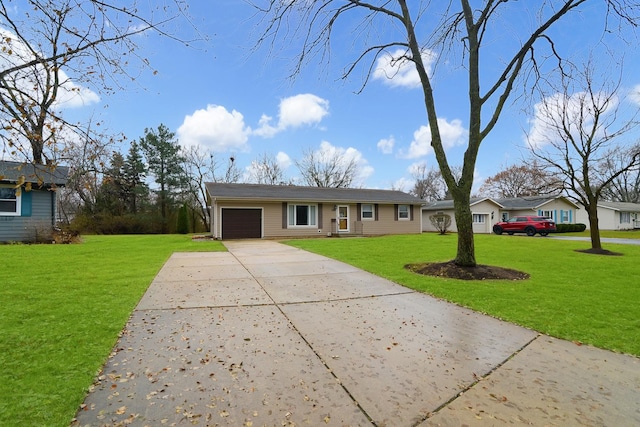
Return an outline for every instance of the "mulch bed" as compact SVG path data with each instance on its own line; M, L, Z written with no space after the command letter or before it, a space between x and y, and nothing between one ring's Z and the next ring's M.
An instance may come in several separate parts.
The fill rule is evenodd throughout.
M464 280L524 280L530 278L529 274L519 271L502 267L483 265L477 265L474 267L465 267L456 265L452 260L447 262L437 263L409 264L404 267L415 273L424 275L448 278Z
M621 256L624 254L603 249L599 249L589 248L591 249L576 250L576 252L579 252L583 253L600 255L615 256Z

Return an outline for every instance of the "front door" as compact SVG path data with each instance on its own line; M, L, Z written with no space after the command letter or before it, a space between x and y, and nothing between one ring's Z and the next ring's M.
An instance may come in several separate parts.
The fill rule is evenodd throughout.
M349 232L349 206L338 206L337 210L338 212L338 232Z

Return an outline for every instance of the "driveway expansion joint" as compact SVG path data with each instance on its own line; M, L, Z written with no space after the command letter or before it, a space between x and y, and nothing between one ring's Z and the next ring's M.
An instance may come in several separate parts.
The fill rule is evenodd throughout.
M71 426L195 424L228 426L245 425L413 426L526 424L538 425L640 425L640 359L559 340L412 290L337 261L270 241L225 242L230 252L202 254L173 254L146 291L121 334L95 386L88 395Z
M489 371L483 375L479 376L474 373L476 380L438 407L421 420L411 427L416 427L436 415L444 409L448 407L474 387L481 382L487 379L500 368L515 357L544 334L538 333L534 338L515 351L500 363L496 365Z

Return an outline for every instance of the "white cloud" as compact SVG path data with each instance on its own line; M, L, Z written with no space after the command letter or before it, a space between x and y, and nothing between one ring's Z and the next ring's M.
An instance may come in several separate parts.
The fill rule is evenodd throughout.
M253 133L260 136L267 137L272 137L276 134L287 129L317 124L321 122L324 117L329 114L329 101L312 94L301 94L282 99L279 106L278 124L274 126L271 123L274 118L263 114L259 122L259 127Z
M52 107L62 109L83 107L100 101L99 95L90 89L76 84L62 69L58 69L58 77L60 82L56 100ZM6 53L0 56L0 68L5 69L15 66L24 64L34 59L31 50L12 33L6 29L0 28L0 38L2 47ZM13 86L37 101L41 101L41 93L34 89L37 81L45 81L45 69L40 66L34 66L16 72L5 77Z
M85 87L79 86L66 76L64 72L60 71L60 80L64 83L60 86L54 106L62 109L69 108L77 108L100 102L100 98L98 94Z
M465 143L469 132L463 127L462 123L459 119L455 119L450 122L443 118L438 118L438 126L443 146L445 150ZM430 154L433 150L431 146L431 133L430 126L422 126L414 132L414 138L410 145L408 152L401 153L401 157L412 159L422 157Z
M296 127L318 123L328 114L329 102L313 94L302 94L283 99L280 104L279 127L284 129L292 127Z
M587 92L577 92L569 96L557 93L545 98L534 106L534 116L529 120L530 128L528 134L524 136L524 141L530 149L540 148L548 144L558 142L565 127L577 140L581 140L579 133L590 134L594 125L594 111L599 111L601 124L603 117L617 108L619 101L617 97L601 92L591 94ZM600 127L595 130L599 133L605 131Z
M322 141L319 148L316 152L318 159L328 159L339 158L343 162L348 163L353 160L357 164L358 174L355 179L353 185L364 185L365 181L374 173L374 169L362 155L360 151L352 147L345 148L341 147L337 147L326 141Z
M293 162L289 155L283 152L278 152L276 156L276 160L282 169L286 169L290 167L291 166Z
M424 172L427 168L427 163L424 161L418 161L420 162L415 162L410 165L407 169L407 170L412 176L416 175L420 175L423 170Z
M373 79L382 81L386 84L393 87L400 87L415 88L421 86L421 82L415 66L413 62L406 58L407 52L402 49L398 49L391 53L386 53L379 57L376 63L373 73ZM422 59L428 75L431 76L432 72L432 65L436 59L436 55L432 50L425 49L422 53Z
M247 139L251 129L245 125L243 115L235 110L229 112L225 107L216 105L208 105L206 109L197 110L191 115L187 115L184 120L182 125L177 129L177 135L181 145L186 146L198 145L209 148L212 152L241 151L248 151Z
M634 86L631 90L629 94L629 99L630 97L631 101L640 106L640 84Z
M392 185L394 189L405 192L409 191L409 189L413 188L415 184L415 180L406 178L403 177L395 181Z
M377 144L377 146L378 150L382 152L384 154L392 154L395 143L395 140L393 136L391 136L388 138L379 140Z
M272 137L279 132L279 129L270 125L272 118L273 117L263 114L259 121L259 125L258 129L254 130L253 134L267 138L271 138Z

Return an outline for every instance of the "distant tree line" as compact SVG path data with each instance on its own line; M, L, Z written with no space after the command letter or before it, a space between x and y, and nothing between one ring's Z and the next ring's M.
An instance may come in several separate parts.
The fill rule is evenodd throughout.
M282 165L272 155L262 154L243 171L237 165L234 157L230 156L226 162L220 162L216 156L201 147L182 147L173 133L163 123L156 129L145 129L144 137L131 142L127 153L103 150L108 144L86 144L70 157L72 174L60 198L60 211L63 221L73 231L81 233L118 234L181 233L210 231L205 182L241 182L276 185L294 184L336 188L353 186L357 180L359 169L356 160L333 153L306 151L301 159L294 162L300 173L300 179L287 178Z

